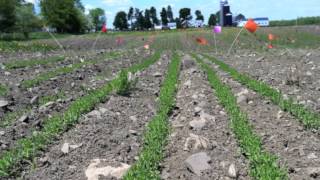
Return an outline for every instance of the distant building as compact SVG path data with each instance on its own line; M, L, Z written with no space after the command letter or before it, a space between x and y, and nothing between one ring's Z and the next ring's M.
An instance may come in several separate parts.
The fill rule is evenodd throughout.
M204 21L202 20L195 20L194 23L194 27L196 28L200 28L204 27Z
M189 27L193 27L194 26L189 20L185 20L181 22L182 27L186 28Z
M168 23L166 26L161 24L160 25L156 25L155 28L155 30L163 30L168 29L172 30L177 29L177 25L176 22L170 22L172 23Z
M221 0L220 5L221 5L220 12L220 25L225 26L231 26L233 25L233 21L232 12L230 10L230 6L227 0Z
M167 27L172 30L177 29L177 25L176 22L171 22L169 23L168 23Z
M253 19L258 25L262 27L266 27L270 25L269 18L267 17L262 17L260 18L255 18ZM247 22L247 19L246 19L244 20L243 20L238 23L238 27L244 27Z

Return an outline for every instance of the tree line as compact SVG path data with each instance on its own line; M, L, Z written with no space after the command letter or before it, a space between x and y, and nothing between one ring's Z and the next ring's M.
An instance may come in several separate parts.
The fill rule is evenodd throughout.
M36 14L34 4L26 2L26 0L0 0L0 34L21 33L23 34L25 38L28 38L30 32L39 31L45 29L60 33L82 33L89 32L93 30L97 31L101 30L102 26L106 21L105 11L100 8L91 9L87 15L85 13L85 9L80 0L39 0L40 14ZM130 7L128 12L121 11L116 14L113 24L116 29L121 30L144 30L153 29L160 24L165 27L170 23L175 23L178 28L187 28L189 25L189 21L193 19L193 15L190 8L184 8L180 9L178 17L175 17L171 6L163 7L158 14L156 7L150 7L149 9L141 10L138 8ZM204 17L200 10L195 10L194 15L196 20L204 21ZM208 25L215 25L217 21L217 16L212 14L209 19Z
M80 0L40 0L40 7L41 13L38 15L36 14L34 4L26 2L25 0L0 0L0 33L12 33L19 32L24 34L25 38L28 38L30 32L38 31L46 27L50 27L46 29L48 29L60 33L82 33L90 31L93 29L97 30L101 29L102 26L106 19L104 10L100 8L91 9L88 15L85 15L85 9L83 5Z
M316 17L306 17L298 18L294 20L284 20L274 21L270 21L270 26L286 26L303 25L316 25L314 24L320 25L320 16Z
M179 16L175 18L170 4L167 8L163 7L160 12L160 20L157 15L157 11L155 7L151 7L150 9L146 9L143 11L138 8L130 7L128 12L120 11L116 14L115 19L113 23L114 27L119 30L144 30L153 29L161 24L166 29L169 23L175 23L177 28L186 28L189 26L189 22L193 19L190 8L183 8L179 10ZM214 26L217 22L217 18L216 14L211 14L208 23L209 26ZM196 20L204 21L204 17L200 9L195 11Z

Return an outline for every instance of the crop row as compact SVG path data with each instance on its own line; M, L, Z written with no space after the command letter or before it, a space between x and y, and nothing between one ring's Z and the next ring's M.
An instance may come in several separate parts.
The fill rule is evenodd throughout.
M58 68L48 72L43 73L39 75L33 79L23 81L22 83L22 87L26 88L30 88L40 84L43 82L60 75L70 73L87 65L95 64L101 61L102 60L92 60L90 61L84 61L86 62L77 63L64 67ZM119 54L114 52L110 53L109 53L106 58L113 58L119 56Z
M180 67L180 57L176 54L174 54L171 62L168 68L167 74L165 79L160 89L159 104L158 108L157 113L150 122L147 127L143 138L144 142L143 148L139 155L139 159L132 167L123 179L127 180L140 179L159 179L159 173L158 169L160 161L164 158L164 149L167 141L167 137L169 133L169 124L168 119L175 103L175 97L176 93Z
M62 56L54 56L44 59L38 59L22 60L18 60L10 62L4 64L6 69L15 69L28 67L32 67L40 65L44 65L54 63L61 61L62 61L66 58Z
M241 147L243 152L249 160L250 164L250 175L255 179L287 179L287 175L285 170L280 168L277 163L277 158L273 155L269 153L264 151L261 145L261 139L254 133L252 128L247 118L247 114L241 111L239 105L238 107L236 98L229 87L221 82L218 75L212 69L208 64L204 63L202 59L199 58L195 55L193 55L202 69L206 72L208 80L213 89L215 89L215 94L218 98L221 105L225 108L227 112L230 117L231 122L230 123L233 131L236 136Z
M26 114L31 111L32 107L32 105L28 105L27 107L21 108L19 110L11 112L6 113L1 119L0 117L0 127L6 127L12 125L13 122L23 115ZM59 99L61 99L65 97L65 95L62 91L54 95L46 96L39 97L39 99L36 105L40 106L44 105L49 102L55 101Z
M7 94L8 89L5 85L1 84L0 85L0 96L3 96Z
M320 114L311 110L303 105L296 103L292 98L286 99L283 96L281 92L271 87L267 84L261 81L256 80L244 74L239 73L238 71L226 64L220 61L213 57L206 55L202 55L211 61L219 66L221 70L228 72L234 79L238 81L242 84L255 91L263 96L268 98L275 104L279 106L282 110L290 113L298 119L299 119L302 124L307 128L311 128L318 129L320 128Z
M19 164L23 160L27 160L31 159L36 156L38 152L44 149L48 143L49 143L56 137L72 126L77 123L81 115L90 112L98 103L106 101L109 94L114 90L118 89L119 83L119 77L118 77L106 84L102 87L98 89L92 91L86 95L81 97L76 100L61 114L56 115L48 119L44 122L43 127L40 131L34 131L31 137L27 137L19 140L16 142L16 146L7 151L3 153L0 159L0 177L6 177L10 175L14 175L13 167ZM140 70L142 70L155 63L160 57L160 53L158 52L151 57L145 60L141 63L126 69L128 71L134 73Z

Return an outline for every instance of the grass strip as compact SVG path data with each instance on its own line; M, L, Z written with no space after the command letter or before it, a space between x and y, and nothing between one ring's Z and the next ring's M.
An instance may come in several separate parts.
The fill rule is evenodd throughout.
M267 84L261 81L256 80L252 78L247 75L239 73L237 70L231 67L223 62L216 59L207 55L202 55L211 61L219 66L221 70L228 72L232 78L233 78L250 89L260 94L265 97L269 98L272 102L280 107L284 111L288 112L292 115L296 117L306 128L311 129L320 129L320 114L311 110L303 105L294 102L293 98L285 99L281 92L271 87Z
M7 94L8 90L8 89L5 85L1 84L0 85L0 96L5 96Z
M7 63L4 64L6 69L15 69L29 67L33 67L38 65L42 65L51 64L65 60L65 57L61 56L55 56L44 59L39 59L23 60L15 61Z
M215 91L221 105L225 108L227 112L230 117L232 129L237 138L242 150L249 160L250 164L250 175L255 179L264 180L277 179L281 180L288 179L286 171L283 169L281 169L277 163L277 158L273 155L267 152L262 149L261 140L253 131L251 126L248 121L247 114L241 111L239 106L237 104L237 100L229 87L221 82L218 75L210 68L208 64L204 63L200 58L193 54L193 56L201 67L207 74L207 77L210 84Z
M50 143L56 137L64 132L78 122L79 118L84 114L89 112L99 103L106 101L107 97L113 90L118 88L119 83L119 79L118 77L106 84L102 87L98 89L92 91L86 95L81 97L76 100L68 107L66 111L61 114L52 117L47 119L43 125L43 128L39 131L34 131L32 136L21 139L17 141L16 146L7 151L3 153L0 159L0 177L14 176L15 174L14 170L16 165L17 167L21 161L25 160L29 160L35 157L39 151L43 150L49 142ZM158 52L151 57L145 60L141 63L127 69L130 72L134 73L138 71L146 68L155 63L160 57L160 53Z
M51 71L43 73L39 75L33 79L24 81L22 83L22 87L27 88L35 87L35 86L40 84L41 83L57 76L70 73L76 70L81 68L86 65L95 64L101 61L102 60L94 60L90 61L87 61L80 63L73 64L70 66L61 67ZM121 54L117 53L112 52L107 55L107 58L114 58L120 55Z
M177 89L176 85L178 81L180 66L180 59L176 53L174 55L168 69L166 77L163 83L160 91L159 102L159 108L155 116L148 125L145 132L144 137L144 143L143 148L139 155L139 159L132 167L128 172L123 179L126 180L133 180L137 179L141 180L146 179L146 180L153 179L160 179L159 174L159 162L163 159L164 155L164 149L167 141L167 137L169 133L169 124L168 119L175 103L175 97Z

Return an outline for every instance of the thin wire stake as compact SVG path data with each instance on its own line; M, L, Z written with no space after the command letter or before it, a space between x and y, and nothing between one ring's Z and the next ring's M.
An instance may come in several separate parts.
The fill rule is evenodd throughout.
M66 50L65 52L64 48L60 43L55 37L49 30L48 28L47 31L51 37L52 37L59 47L63 50L64 54L66 54Z
M94 50L96 45L97 41L99 38L101 34L101 32L100 30L95 40L91 49Z
M239 37L244 28L243 26L239 32L231 45L231 46L228 51L228 56L229 56L234 45L236 41Z
M217 46L216 37L216 33L214 33L214 38L215 46L216 54L218 54Z

